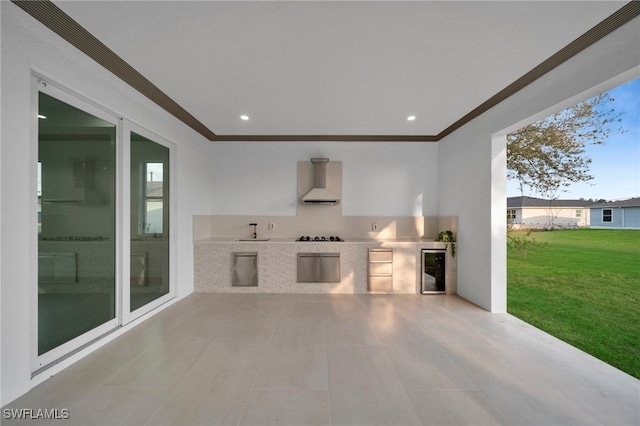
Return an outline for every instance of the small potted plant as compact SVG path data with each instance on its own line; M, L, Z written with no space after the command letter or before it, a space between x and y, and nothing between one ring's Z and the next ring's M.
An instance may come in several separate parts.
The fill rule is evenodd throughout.
M445 244L445 248L446 250L451 242L451 254L453 258L455 255L455 238L453 232L450 230L445 230L447 231L443 231L439 232L435 240L435 241L444 242Z

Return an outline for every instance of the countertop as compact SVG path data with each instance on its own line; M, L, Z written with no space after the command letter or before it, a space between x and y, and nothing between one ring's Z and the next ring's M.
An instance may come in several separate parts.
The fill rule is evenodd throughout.
M220 243L256 244L263 244L267 243L278 244L286 243L305 244L320 244L324 245L329 244L404 244L402 243L411 244L436 244L434 243L445 244L441 242L436 242L432 239L412 239L408 238L386 239L364 238L345 238L345 241L295 241L297 238L271 238L267 240L240 240L236 238L227 237L229 238L214 238L200 239L193 242L197 244Z

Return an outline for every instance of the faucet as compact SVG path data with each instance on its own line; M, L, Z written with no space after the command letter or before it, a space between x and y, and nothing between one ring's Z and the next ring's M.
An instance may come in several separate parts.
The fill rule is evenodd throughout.
M249 225L253 227L253 234L252 238L255 239L257 239L257 223L250 223Z

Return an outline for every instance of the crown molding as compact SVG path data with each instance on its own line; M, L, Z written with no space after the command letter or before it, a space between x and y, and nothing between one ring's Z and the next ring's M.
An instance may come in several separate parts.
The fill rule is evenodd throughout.
M49 0L10 0L15 4L129 85L188 126L212 142L221 141L286 141L331 141L354 142L366 141L417 142L437 142L514 94L633 19L640 15L640 1L633 0L515 81L436 135L217 135L198 120L74 20Z

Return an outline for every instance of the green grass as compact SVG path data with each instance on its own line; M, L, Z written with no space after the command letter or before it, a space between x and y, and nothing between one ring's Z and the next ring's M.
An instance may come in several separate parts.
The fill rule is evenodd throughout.
M536 242L547 243L529 251L526 260L515 250L508 248L508 312L521 319L633 376L640 379L640 230L600 230L582 229L531 233Z

